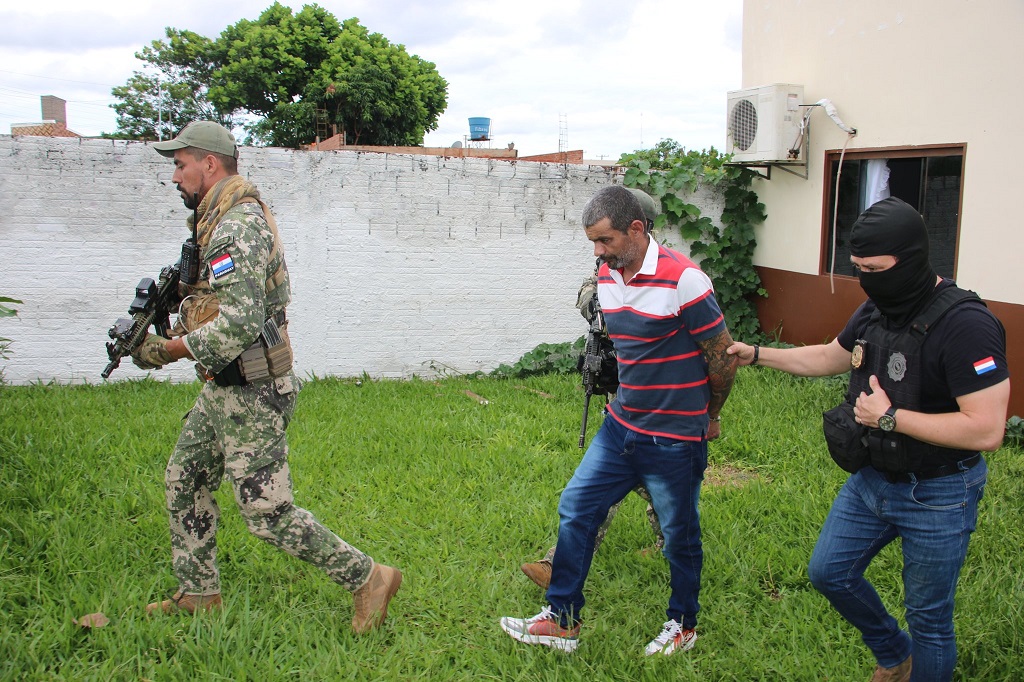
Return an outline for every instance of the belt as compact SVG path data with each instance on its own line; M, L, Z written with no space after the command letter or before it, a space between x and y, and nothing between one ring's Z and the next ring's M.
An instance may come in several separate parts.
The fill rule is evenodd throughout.
M953 464L946 465L920 472L878 472L891 483L908 483L914 480L925 480L938 478L968 470L980 463L981 457L980 453Z
M212 374L204 370L200 372L203 377L207 381L214 380L216 384L223 387L230 386L243 386L249 383L242 373L238 357L232 361L220 372ZM285 310L281 310L270 317L279 327L284 326L287 321Z

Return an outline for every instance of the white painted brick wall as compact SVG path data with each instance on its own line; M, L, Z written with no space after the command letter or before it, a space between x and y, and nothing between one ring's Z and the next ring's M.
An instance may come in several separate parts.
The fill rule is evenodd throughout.
M293 285L290 325L299 375L397 377L434 374L432 367L457 372L489 371L502 362L511 363L539 344L572 341L587 328L574 306L577 287L593 265L592 248L579 224L583 205L598 188L621 180L602 167L352 152L302 152L272 148L243 148L239 171L254 182L272 208L281 230ZM104 345L110 324L126 314L137 283L178 258L187 212L171 182L173 165L143 142L0 136L0 235L4 256L0 272L0 295L24 300L17 318L0 318L0 337L12 338L11 357L0 363L8 382L19 384L36 381L97 382L107 359ZM721 213L720 198L704 191L687 199L715 218ZM176 382L195 378L188 362L153 374ZM125 360L111 379L138 377L145 374Z

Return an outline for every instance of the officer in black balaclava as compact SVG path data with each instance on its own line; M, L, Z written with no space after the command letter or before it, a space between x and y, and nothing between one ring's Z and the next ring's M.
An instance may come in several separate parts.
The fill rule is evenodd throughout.
M934 290L937 282L937 276L929 261L929 243L927 229L921 216L912 206L895 197L889 197L875 204L862 213L852 227L850 242L851 255L857 258L892 255L898 260L894 266L883 271L858 271L861 287L895 328L906 324Z
M850 474L836 496L807 567L808 580L859 633L876 660L871 681L918 682L951 682L958 657L953 620L956 589L988 475L983 451L997 450L1003 437L1010 392L1004 329L976 294L959 288L952 280L938 278L929 261L928 235L924 221L915 209L897 198L886 198L867 209L853 225L850 243L851 257L868 300L856 309L838 335L827 344L777 348L735 342L727 351L745 365L762 365L798 376L850 375L845 401L822 416L830 455ZM889 611L864 572L882 547L898 539L901 544L905 629ZM835 675L850 679L857 673L838 670Z

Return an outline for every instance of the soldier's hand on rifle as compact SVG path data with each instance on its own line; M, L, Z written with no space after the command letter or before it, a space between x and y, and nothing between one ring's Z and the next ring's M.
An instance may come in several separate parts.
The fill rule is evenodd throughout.
M578 291L577 306L582 316L589 322L591 322L595 313L593 302L596 296L597 290L597 280L596 276L589 276L583 283Z
M168 340L156 334L148 334L142 344L131 354L133 363L141 369L147 370L158 369L175 360L167 347Z

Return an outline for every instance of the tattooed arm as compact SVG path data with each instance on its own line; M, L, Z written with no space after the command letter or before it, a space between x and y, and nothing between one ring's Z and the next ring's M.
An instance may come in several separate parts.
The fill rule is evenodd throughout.
M708 378L711 394L708 406L708 414L713 419L719 417L721 410L725 403L732 388L738 365L738 360L735 355L728 354L727 349L734 343L729 332L725 330L717 335L700 342L701 349L708 365ZM713 421L709 424L708 439L712 440L720 435L721 426L719 422Z

